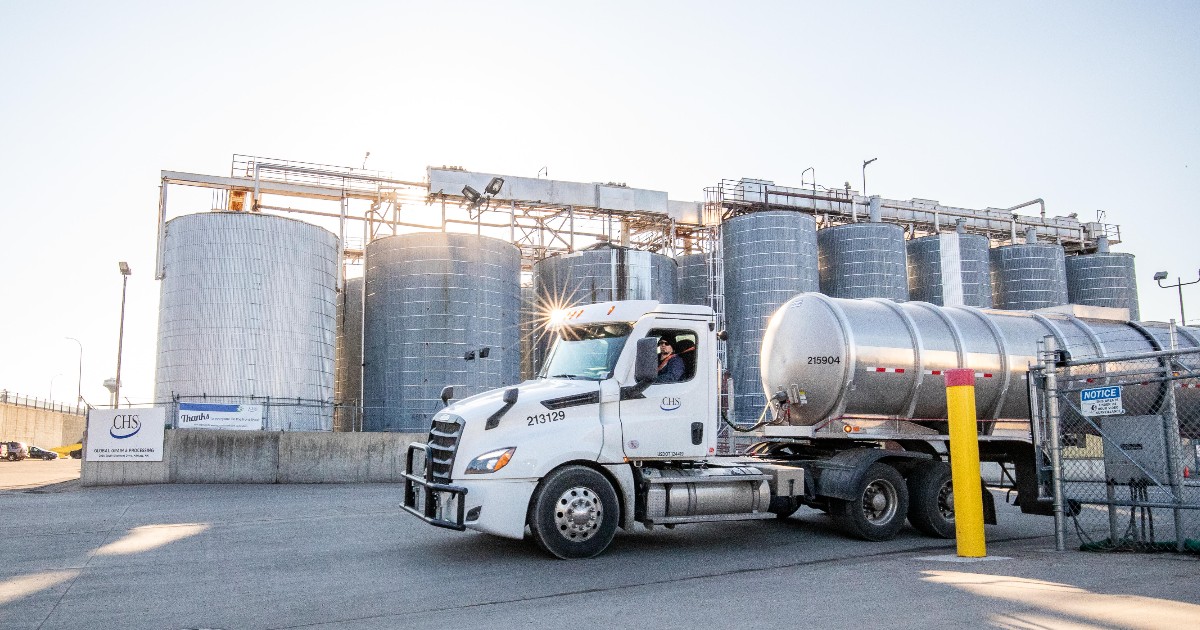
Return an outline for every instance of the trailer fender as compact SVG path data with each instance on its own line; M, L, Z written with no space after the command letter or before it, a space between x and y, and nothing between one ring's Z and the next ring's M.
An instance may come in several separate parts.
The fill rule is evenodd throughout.
M881 460L907 460L911 461L931 459L930 455L911 451L902 451L867 448L845 450L830 458L811 462L810 467L819 471L815 490L818 496L843 500L857 500L857 487L859 479L871 465Z

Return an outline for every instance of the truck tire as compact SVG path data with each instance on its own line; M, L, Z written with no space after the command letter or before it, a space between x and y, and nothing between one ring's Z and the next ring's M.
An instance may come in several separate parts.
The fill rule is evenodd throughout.
M567 466L554 471L540 483L531 500L528 521L535 542L544 550L560 559L577 559L594 557L604 551L614 538L619 518L618 496L607 478L595 470L581 466Z
M856 485L858 498L850 500L830 499L830 512L842 527L857 537L871 541L883 541L893 539L903 525L908 512L908 491L903 478L897 470L889 465L877 462L868 467Z
M938 538L953 539L956 535L954 516L954 503L951 468L943 462L927 462L913 469L907 480L910 498L908 520L916 529L929 536Z

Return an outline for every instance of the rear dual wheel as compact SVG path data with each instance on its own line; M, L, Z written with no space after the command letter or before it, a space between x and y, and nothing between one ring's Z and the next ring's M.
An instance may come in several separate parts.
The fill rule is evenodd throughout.
M907 481L911 500L908 516L910 523L922 533L936 538L953 539L956 535L954 515L954 498L951 468L943 462L924 462L910 473Z
M858 480L853 500L830 499L830 513L844 529L856 537L871 541L883 541L893 539L903 525L909 510L909 495L904 479L896 469L889 465L877 462L871 465Z

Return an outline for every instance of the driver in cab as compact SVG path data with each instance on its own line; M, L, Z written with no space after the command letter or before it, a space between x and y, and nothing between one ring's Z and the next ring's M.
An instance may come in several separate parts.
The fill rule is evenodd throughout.
M662 337L658 343L659 359L658 375L655 383L675 383L681 381L684 373L684 364L682 360L675 352L674 346L675 340L669 337Z

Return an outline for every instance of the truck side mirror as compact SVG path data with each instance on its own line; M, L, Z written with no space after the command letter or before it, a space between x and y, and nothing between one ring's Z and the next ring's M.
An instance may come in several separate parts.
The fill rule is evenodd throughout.
M441 391L440 398L444 405L444 406L448 406L448 401L454 398L454 386L445 386Z
M654 337L645 337L637 341L634 379L639 384L648 384L654 382L658 376L658 339Z
M728 334L726 330L721 330L716 333L716 338L721 341L727 341L728 337Z

